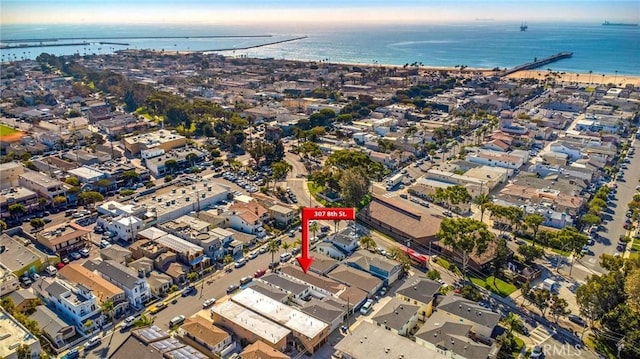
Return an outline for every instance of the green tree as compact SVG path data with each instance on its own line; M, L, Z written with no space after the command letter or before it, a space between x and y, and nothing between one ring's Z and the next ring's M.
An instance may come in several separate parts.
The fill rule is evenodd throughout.
M114 301L110 299L106 299L100 304L102 314L105 316L110 320L112 316L114 307Z
M9 205L8 210L12 217L19 217L23 215L26 211L26 209L24 205L20 203L16 203Z
M535 306L541 311L541 315L545 318L545 313L549 306L551 298L551 294L548 289L537 288L532 289L529 297L531 301L531 303Z
M65 183L66 183L72 186L80 186L80 182L78 178L76 177L70 176L65 179Z
M276 181L284 179L293 168L293 166L285 161L279 161L271 164L272 173L273 173L274 186L275 188L275 183Z
M5 230L7 229L7 224L4 220L0 220L0 234Z
M121 178L125 183L130 184L131 184L140 180L140 176L136 171L132 170L130 171L126 171L122 173Z
M231 255L227 254L228 255L225 255L223 259L223 263L226 265L233 263L233 257Z
M78 198L81 203L85 205L94 205L95 203L103 201L104 199L103 195L98 192L94 191L86 191L86 192L79 193Z
M494 259L491 263L491 267L493 276L493 283L496 287L496 280L498 277L502 277L504 267L507 265L511 253L508 248L506 239L500 237L497 239L495 252Z
M0 306L5 309L8 313L13 314L15 310L15 304L12 298L6 296L0 300Z
M278 253L280 246L276 240L270 240L267 245L267 250L270 254L271 252L271 263L274 263L274 257L276 253ZM272 269L275 270L275 267Z
M199 276L197 272L190 272L188 273L187 273L186 277L188 281L193 283L194 282L198 280Z
M389 255L395 260L399 262L402 268L402 269L405 273L409 271L411 266L411 261L408 255L402 248L394 246L395 247L391 247L388 251Z
M55 207L60 206L67 203L67 198L64 196L55 196L53 199L53 204Z
M588 213L580 217L581 221L581 222L589 226L599 225L602 221L602 220L599 216L592 213Z
M25 344L22 344L16 348L16 351L17 359L31 359L31 354L32 354L31 350L29 346Z
M509 313L502 322L508 330L509 333L512 333L513 330L522 327L522 322L519 316L518 315L511 312L509 312Z
M178 162L174 159L170 159L166 161L165 162L165 167L168 172L172 174L174 173L178 166Z
M531 230L533 235L532 240L532 246L535 246L535 243L537 238L537 234L539 230L539 228L542 224L544 222L544 218L541 214L537 213L533 213L528 215L524 217L524 222L527 228Z
M95 184L97 187L104 191L106 191L107 188L111 186L111 181L107 179L102 179L98 181Z
M557 297L559 296L553 293L550 300L551 304L549 306L549 314L554 317L556 324L558 321L559 317L570 314L570 310L568 310L568 302L563 298Z
M318 232L319 228L319 224L315 221L311 223L310 223L308 227L309 232L311 232L314 238L315 236L316 238L316 233Z
M45 225L45 221L41 218L33 218L32 220L31 218L30 224L34 229L38 230L44 227Z
M481 218L480 221L483 222L484 214L486 210L492 202L492 198L490 194L480 194L474 198L473 202L480 207L481 214Z
M153 321L150 317L143 313L133 323L134 327L145 327L150 325L154 322Z
M83 326L85 330L86 330L90 333L94 332L93 331L94 322L90 319L86 320Z
M439 231L435 235L442 240L444 245L449 246L455 251L460 253L463 269L463 275L466 276L466 268L472 254L480 255L487 251L489 242L495 237L488 229L485 223L469 218L446 218L442 220Z
M542 248L536 247L532 245L523 245L519 247L518 248L518 253L523 256L525 262L530 264L531 262L532 264L535 259L541 258L544 254L544 250Z
M356 207L365 197L368 194L370 183L365 171L360 167L352 167L344 170L338 182L340 189L340 195L346 207Z
M431 270L430 270L426 273L426 277L432 280L436 280L441 278L441 276L440 272L434 269Z
M361 247L362 247L365 249L369 250L376 247L376 243L372 237L370 236L362 236L359 242Z
M574 227L565 227L558 231L555 235L557 239L561 244L565 248L566 248L576 256L580 256L583 247L588 243L589 237L579 231ZM571 275L574 260L571 263L569 275Z

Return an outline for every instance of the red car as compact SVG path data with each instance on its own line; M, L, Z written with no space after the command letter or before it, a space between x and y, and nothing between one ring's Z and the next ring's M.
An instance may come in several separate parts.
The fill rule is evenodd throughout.
M66 265L62 262L60 262L56 265L57 269L60 269L64 267Z
M256 271L254 275L254 278L258 278L262 276L266 273L266 270L264 269L259 269L261 270Z

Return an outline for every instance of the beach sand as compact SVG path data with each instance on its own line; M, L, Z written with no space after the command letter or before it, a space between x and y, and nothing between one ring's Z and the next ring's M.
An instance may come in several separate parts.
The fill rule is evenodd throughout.
M603 74L592 73L591 75L588 73L565 73L559 72L556 82L573 83L577 82L586 85L590 84L595 85L608 84L612 83L618 86L624 86L630 84L634 86L640 86L640 76L635 75L617 74ZM525 78L532 78L540 80L544 80L549 71L541 69L537 70L527 70L514 73L508 76L508 78L520 79Z

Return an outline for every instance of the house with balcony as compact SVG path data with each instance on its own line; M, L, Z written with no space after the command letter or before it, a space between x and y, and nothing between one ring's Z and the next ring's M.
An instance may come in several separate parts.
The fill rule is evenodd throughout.
M99 218L98 223L104 230L115 234L114 237L130 243L136 240L138 232L145 228L145 222L141 219L135 216L122 216L112 217L108 216Z
M98 274L125 292L125 296L132 307L139 308L143 306L145 302L150 299L150 289L146 279L143 274L137 273L133 270L119 263L108 260L88 260L82 265L87 269Z
M73 285L59 278L47 278L45 277L35 283L33 287L39 297L59 314L64 319L75 326L77 331L84 332L88 330L95 330L103 321L100 307L97 302L97 298L91 289L81 284ZM88 327L84 324L89 320L93 323L93 327Z
M488 345L474 339L473 326L469 324L450 321L443 315L436 313L433 317L434 320L429 319L430 325L423 325L415 334L415 342L424 347L438 352L444 355L448 358L463 359L492 359L497 357L498 347L495 343Z
M56 313L44 305L41 305L36 307L34 312L29 317L29 319L34 320L40 325L42 333L55 347L59 349L63 347L77 334L76 327L72 324L65 321Z
M498 326L501 314L493 312L489 309L482 307L475 302L456 296L444 296L441 301L437 306L437 313L428 318L425 323L424 328L434 327L438 323L450 322L468 325L470 326L469 337L478 342L488 345L493 345L499 331Z
M289 226L298 216L297 209L277 204L271 206L268 210L270 215L276 222L278 224L284 227Z
M203 248L205 255L209 257L215 261L224 257L223 243L226 238L221 236L210 228L211 224L207 222L191 216L183 216L173 220L162 224L159 227L167 232L187 241Z
M572 162L573 161L582 158L582 148L572 143L565 141L554 141L550 146L550 151L553 152L566 154Z
M155 240L155 243L159 246L166 248L168 251L176 254L178 261L188 266L192 270L200 271L211 265L210 258L204 254L204 249L201 247L171 234L168 234Z
M113 305L112 314L116 317L123 316L128 306L128 302L124 291L98 274L84 267L80 263L72 262L62 268L58 272L58 277L75 286L82 286L91 290L96 298L97 304L100 308L104 302L110 301Z

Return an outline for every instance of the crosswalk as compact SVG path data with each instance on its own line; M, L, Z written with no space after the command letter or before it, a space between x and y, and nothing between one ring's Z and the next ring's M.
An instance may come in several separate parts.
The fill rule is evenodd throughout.
M541 344L553 336L544 327L540 325L530 332L530 338L537 344L535 345L539 345Z
M383 195L383 197L388 198L393 198L397 196L398 194L395 192L388 192Z

